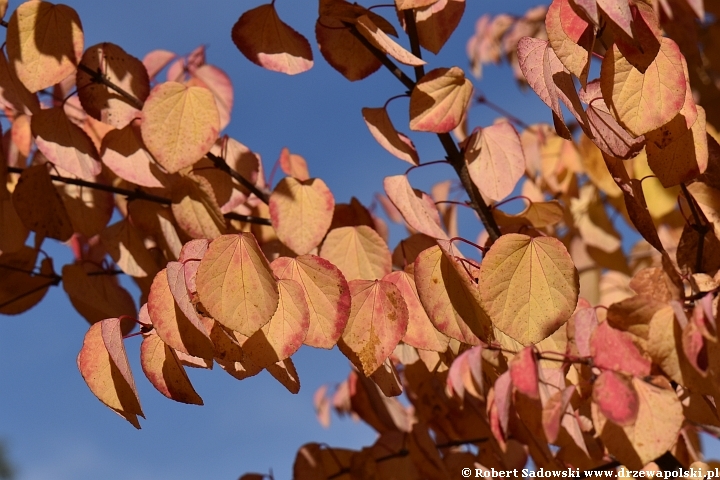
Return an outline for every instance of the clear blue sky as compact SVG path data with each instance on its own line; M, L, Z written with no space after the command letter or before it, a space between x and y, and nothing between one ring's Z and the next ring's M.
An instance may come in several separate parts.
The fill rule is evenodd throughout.
M349 370L346 359L336 351L328 352L304 347L294 357L302 385L299 395L291 395L267 373L239 382L221 371L190 371L190 377L206 404L201 408L174 403L158 394L143 376L138 363L140 338L129 339L127 347L146 418L139 432L96 400L85 385L74 363L88 325L72 308L61 288L54 288L37 308L19 317L3 317L3 334L0 338L0 437L5 441L20 480L234 479L247 471L268 472L271 467L277 479L290 478L295 453L303 443L314 441L354 448L373 443L375 434L363 425L335 418L329 431L319 426L313 414L312 394L323 383L335 384L345 378ZM373 141L361 118L361 107L379 107L391 96L404 92L400 83L383 70L360 83L350 83L324 63L314 41L316 2L279 0L275 3L281 17L310 39L317 63L309 72L293 77L266 71L244 59L229 39L232 25L243 11L263 3L258 1L127 0L123 1L68 0L83 22L87 46L104 41L116 43L139 58L157 47L184 54L201 44L208 45L207 59L227 72L235 85L234 117L226 132L262 155L265 168L270 169L284 146L306 157L312 175L325 180L340 203L355 196L368 205L374 192L382 190L382 177L404 172L406 164L389 155ZM519 92L508 68L488 67L483 80L475 83L489 98L528 122L550 121L549 111L531 91ZM439 57L425 54L431 68L456 65L466 68L465 43L474 30L474 22L483 12L523 12L536 1L496 2L469 0L464 21ZM440 178L450 178L450 168L437 165L411 175L414 186L426 189ZM412 135L424 162L444 157L434 135ZM393 101L390 111L399 129L407 132L407 99ZM480 106L472 111L470 127L490 124L497 115ZM473 240L479 228L472 215L464 214L462 230ZM71 260L65 246L47 248L59 257L56 266ZM378 12L392 18L392 10L381 8Z

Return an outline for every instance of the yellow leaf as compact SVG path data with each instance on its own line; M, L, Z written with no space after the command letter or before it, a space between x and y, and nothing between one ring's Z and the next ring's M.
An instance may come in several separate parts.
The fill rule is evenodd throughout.
M103 245L107 250L109 254L124 273L134 277L142 277L153 276L159 269L154 259L145 247L142 237L134 226L126 219L124 219L108 227L101 232L100 239Z
M133 122L120 129L112 130L103 137L100 149L100 156L104 164L118 176L123 179L141 186L153 188L164 188L163 182L168 183L167 176L157 165L143 143L139 127Z
M286 177L278 183L270 197L269 202L271 220L279 239L299 255L307 254L320 244L331 225L335 203L332 193L321 179L311 179L304 181L299 181L291 177Z
M202 238L213 239L226 232L226 223L209 182L206 178L191 174L187 176L179 178L173 186L173 201L171 209L179 227L188 235L193 238Z
M411 93L410 106L410 130L440 133L449 132L459 125L465 113L470 100L473 88L471 82L465 78L463 71L457 67L436 69L426 74L417 84Z
M156 389L166 397L183 403L203 405L203 401L194 389L175 351L161 340L162 339L153 331L143 338L140 351L141 366L146 376Z
M483 305L494 325L503 332L525 346L539 342L549 336L568 320L576 307L579 291L579 281L577 271L568 252L559 240L549 237L533 237L517 234L508 234L501 237L492 246L481 263L478 286Z
M143 121L141 127L142 137L146 146L156 159L168 172L173 173L192 165L203 157L217 139L219 128L219 115L213 94L206 88L194 86L189 87L176 82L167 82L154 87L143 107Z
M75 10L65 5L56 5L42 1L29 1L20 5L13 14L8 24L7 39L7 50L11 68L24 85L33 93L56 84L74 72L82 54L84 39L80 20Z
M329 232L321 248L320 255L338 267L348 281L359 279L372 280L379 279L391 271L391 255L386 244L376 231L366 225L354 227L343 227L334 229Z
M254 63L267 69L292 75L309 70L313 64L313 57L310 45L306 38L279 19L273 3L247 10L238 20L232 30L232 40L245 57Z
M251 336L271 319L278 305L279 296L277 284L266 259L252 234L243 233L235 235L223 235L212 241L198 268L196 280L199 301L214 319L223 325L246 336Z

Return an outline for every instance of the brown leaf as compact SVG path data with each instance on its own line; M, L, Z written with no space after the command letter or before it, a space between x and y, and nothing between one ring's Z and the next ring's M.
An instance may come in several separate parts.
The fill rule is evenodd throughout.
M55 274L51 258L46 258L42 261L39 274L33 274L38 252L28 246L24 246L20 249L11 253L7 252L0 255L0 313L7 315L14 315L19 314L31 308L42 300L50 286L58 283L53 277Z
M35 232L37 236L53 238L62 241L68 240L73 233L72 223L60 196L53 185L46 165L37 165L23 170L12 196L14 208L26 228Z
M437 0L432 4L420 9L415 10L419 44L424 48L437 55L459 24L464 13L465 7L465 0Z

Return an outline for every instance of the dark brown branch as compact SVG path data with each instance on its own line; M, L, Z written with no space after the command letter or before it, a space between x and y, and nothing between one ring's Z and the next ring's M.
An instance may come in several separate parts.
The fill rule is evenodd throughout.
M93 83L97 83L102 84L115 91L123 97L135 108L139 110L143 109L143 102L131 94L109 80L102 72L99 68L96 72L89 67L82 63L79 63L78 69L90 75Z
M354 25L344 22L346 27L348 27L350 33L354 36L394 75L411 91L415 88L415 82L408 76L391 60L381 51L373 45L358 31Z
M702 273L703 255L705 235L709 232L709 226L703 222L695 204L695 200L686 187L685 183L680 183L681 189L689 205L695 223L691 226L699 235L696 254L695 273Z
M231 168L223 158L208 152L206 155L213 163L215 167L229 175L244 187L254 194L262 201L267 205L269 201L267 194L260 189L250 181L245 178L238 172Z
M408 9L404 11L404 17L407 33L410 40L412 54L418 58L422 58L422 55L419 43L419 38L418 36L414 9ZM425 74L424 65L415 66L414 68L416 79L418 82Z
M55 278L50 280L46 283L38 286L11 299L0 304L0 309L5 307L45 288L49 288L51 286L55 286L59 284L62 278L58 276Z
M79 179L63 177L56 175L50 175L52 180L68 184L76 185L126 196L128 200L144 200L165 205L172 205L171 199L150 194L140 189L132 190L91 182ZM263 225L271 225L270 220L265 218L231 213L224 214L224 218L240 220L245 222ZM17 173L22 173L25 169L16 167L7 167L8 172ZM228 168L231 172L233 170Z

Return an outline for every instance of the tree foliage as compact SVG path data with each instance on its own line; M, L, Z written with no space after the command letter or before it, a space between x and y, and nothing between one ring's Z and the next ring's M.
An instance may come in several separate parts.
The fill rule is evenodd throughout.
M324 60L350 81L359 81L384 67L399 80L409 99L408 118L390 118L386 105L361 110L370 133L390 154L412 165L405 173L385 178L379 200L389 220L407 227L407 235L391 252L386 222L356 200L341 205L322 179L311 177L306 160L284 148L278 162L286 176L274 185L267 181L258 154L221 133L230 120L233 102L232 82L220 68L207 63L203 47L183 56L157 49L140 60L107 42L85 48L81 20L71 7L34 0L21 4L6 21L6 48L0 59L0 99L9 122L0 170L0 313L17 315L39 303L50 287L62 285L78 312L91 324L78 357L79 372L98 399L139 429L143 413L124 343L141 334L141 366L146 378L163 395L180 403L203 404L184 369L218 367L240 380L267 370L293 394L301 387L291 356L303 345L327 349L337 346L355 368L333 393L323 386L314 397L320 422L328 423L331 409L358 417L380 433L376 443L358 452L311 443L300 448L293 468L296 479L454 478L462 467L512 471L532 460L537 467L578 471L617 467L667 469L702 461L699 432L719 433L720 349L717 324L720 283L720 150L714 125L720 126L720 8L703 0L558 0L520 16L482 16L467 48L475 77L487 63L509 62L519 83L530 87L551 110L553 124L527 125L476 93L461 67L427 66L422 51L439 52L463 16L465 0L395 0L396 19L342 0L320 0L314 35ZM313 51L307 38L280 19L273 2L242 13L230 35L247 60L270 70L294 76L314 67ZM407 173L430 163L396 127L436 134L456 175L425 192L412 187ZM467 126L467 110L476 101L502 112L493 125ZM476 242L458 237L457 208L471 208L478 217ZM73 251L74 263L58 266L41 249L48 238L63 242ZM140 311L116 275L132 277L141 292ZM524 201L525 209L512 215L505 207L510 200ZM462 255L461 242L472 245L478 255ZM619 229L614 219L621 216L630 227Z

